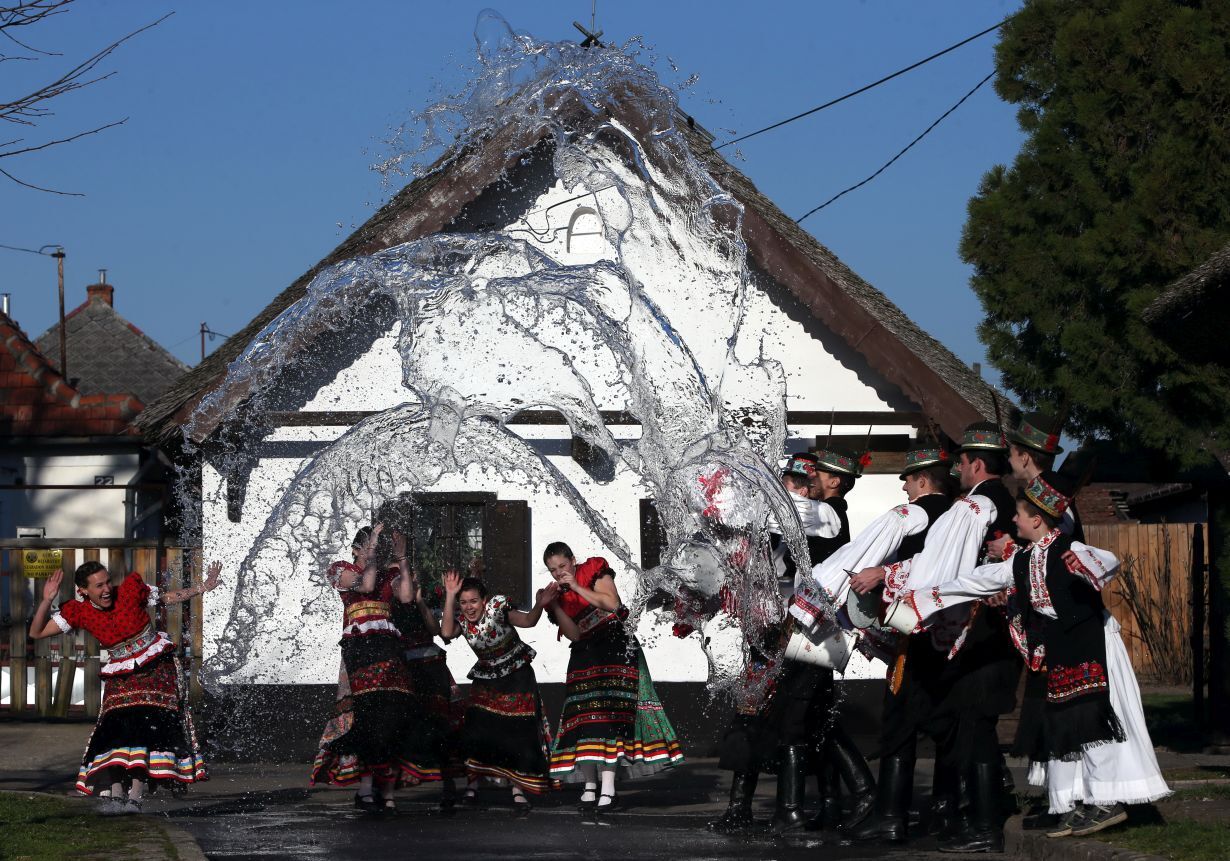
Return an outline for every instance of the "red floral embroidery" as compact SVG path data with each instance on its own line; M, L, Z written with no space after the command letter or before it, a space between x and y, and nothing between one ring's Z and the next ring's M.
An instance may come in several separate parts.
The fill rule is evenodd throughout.
M1109 690L1106 668L1101 664L1091 660L1072 667L1052 666L1048 674L1048 702L1061 702L1075 697Z

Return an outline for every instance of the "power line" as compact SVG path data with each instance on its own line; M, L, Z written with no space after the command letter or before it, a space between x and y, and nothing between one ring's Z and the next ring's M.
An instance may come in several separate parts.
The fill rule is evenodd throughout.
M870 182L882 173L935 128L992 78L996 73L992 71L952 106L887 162L872 174L858 183L840 192L795 220L797 224L831 204L846 194Z
M12 246L0 244L0 249L36 254L46 256L53 256L46 253L45 249L50 248L59 249L62 247L57 244L44 245L39 249L32 249L21 247Z
M953 51L996 30L1015 17L1014 13L998 23L946 48L880 79L825 103L793 116L726 142L714 148L716 150L738 143L788 124L835 105L889 81Z

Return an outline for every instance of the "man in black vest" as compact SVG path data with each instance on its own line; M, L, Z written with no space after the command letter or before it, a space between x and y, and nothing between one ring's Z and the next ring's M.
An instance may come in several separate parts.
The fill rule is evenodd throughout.
M937 754L940 760L958 767L970 794L970 813L959 832L938 845L942 852L971 853L1003 851L1003 762L997 735L998 718L1014 709L1022 663L1012 643L1002 609L980 603L974 607L963 646L950 664L955 681L937 712L950 718L946 737ZM1018 541L1013 517L1016 509L1015 499L1001 479L1009 472L1006 440L995 423L981 422L967 426L958 453L957 471L965 495L979 495L989 499L996 506L996 516L987 528L986 543L1007 537Z
M810 665L792 665L808 676L815 676L805 715L805 732L808 750L805 763L797 767L806 769L807 765L816 777L821 801L817 815L805 823L808 830L820 830L827 824L852 827L864 820L873 809L875 800L875 782L865 758L832 713L834 704L833 671ZM822 506L836 514L840 525L835 535L808 540L813 567L819 564L851 540L846 497L870 460L869 454L858 455L837 446L827 445L815 453L818 463L818 471L812 486L813 496ZM843 814L840 792L842 782L852 797L848 811ZM798 806L801 814L803 775L796 770ZM779 770L779 788L782 774Z
M842 832L856 841L881 840L898 843L907 839L908 813L912 791L918 732L926 732L934 737L939 730L930 723L938 686L944 677L946 656L932 645L930 633L924 632L907 637L893 664L884 697L880 741L880 759L875 813L861 824ZM930 518L927 528L902 540L895 561L910 559L922 550L932 524L950 508L956 485L950 474L951 461L947 452L936 442L922 442L906 453L906 465L900 477L910 503L923 509ZM933 812L939 798L945 802L938 815L953 816L956 804L955 772L937 769L933 797ZM860 592L875 587L875 575L853 577L851 587Z
M832 701L832 673L816 665L788 662L775 682L770 700L756 712L735 715L723 738L718 767L733 771L728 808L722 817L708 824L710 829L722 833L744 833L753 827L751 807L761 768L777 764L777 804L771 828L778 835L804 825L802 802L809 741L816 737L816 724L822 714L821 730L825 726ZM850 539L844 496L857 477L858 460L842 452L827 451L819 453L797 453L787 459L781 478L799 516L813 566ZM793 593L798 569L776 523L769 523L770 553L785 593Z

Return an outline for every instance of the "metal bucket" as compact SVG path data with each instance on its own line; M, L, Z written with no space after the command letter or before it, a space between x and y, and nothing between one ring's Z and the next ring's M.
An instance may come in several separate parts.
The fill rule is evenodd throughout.
M904 634L908 635L917 630L921 620L913 606L898 598L889 607L886 612L884 621L886 625Z
M814 641L801 632L796 630L790 635L784 654L785 659L818 665L840 672L844 671L853 653L858 634L851 631L841 630L818 642Z

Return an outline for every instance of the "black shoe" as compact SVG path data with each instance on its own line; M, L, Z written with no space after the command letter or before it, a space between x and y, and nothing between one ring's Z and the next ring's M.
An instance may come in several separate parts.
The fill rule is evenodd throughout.
M595 812L600 815L620 809L621 806L618 797L614 794L601 793L596 804ZM607 803L603 804L601 799L608 799Z
M1127 808L1121 803L1116 803L1109 806L1097 805L1085 805L1083 814L1080 819L1073 822L1071 833L1073 837L1082 837L1096 833L1124 822L1128 819Z
M456 802L463 807L474 807L478 806L477 792L473 789L467 788Z
M981 853L1002 853L1004 849L1004 835L1002 830L977 830L964 832L938 845L938 851L945 853L968 854Z
M595 791L595 798L589 801L581 800L577 802L577 811L582 814L588 814L593 813L597 805L597 796Z
M806 747L802 745L789 745L780 747L775 811L769 830L776 837L803 827L806 821L803 810L803 798L807 764Z
M1022 830L1050 830L1056 827L1059 823L1061 819L1060 815L1047 812L1038 813L1024 816L1021 823Z
M356 793L354 800L354 807L368 813L379 813L383 807L382 801L373 795L363 796Z
M714 833L725 834L743 833L752 829L754 824L751 808L759 775L755 772L735 773L732 777L729 803L727 809L722 817L708 823L708 829Z

